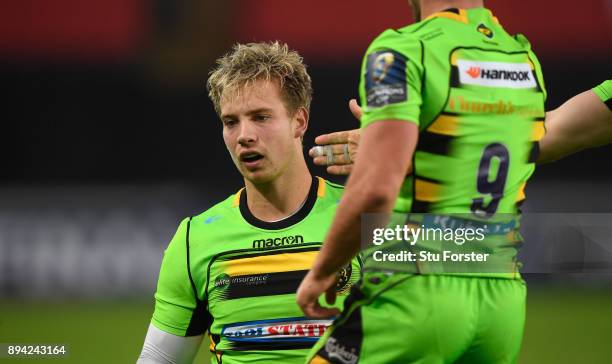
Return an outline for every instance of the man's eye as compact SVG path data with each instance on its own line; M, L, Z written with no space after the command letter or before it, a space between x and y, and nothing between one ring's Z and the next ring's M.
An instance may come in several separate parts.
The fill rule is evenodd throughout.
M257 114L254 116L254 120L259 121L265 121L269 119L270 117L269 115Z
M229 127L234 125L237 124L237 121L233 119L227 119L223 120L224 127L225 126Z

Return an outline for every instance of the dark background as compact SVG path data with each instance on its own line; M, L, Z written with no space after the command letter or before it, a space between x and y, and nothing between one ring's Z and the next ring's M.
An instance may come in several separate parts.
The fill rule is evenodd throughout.
M303 54L313 80L315 94L306 146L320 133L357 127L346 105L348 98L356 97L361 54L371 39L386 27L407 25L411 20L409 8L402 0L384 2L375 6L364 0L335 5L313 0L299 9L280 1L237 1L220 4L177 3L169 1L95 1L75 20L70 8L79 1L71 0L49 15L18 3L4 4L8 9L0 15L0 78L4 87L0 149L3 158L0 179L2 185L84 183L185 181L203 188L223 187L223 194L229 193L241 184L222 142L221 128L205 90L206 75L214 60L237 41L283 40ZM543 66L548 94L547 110L553 109L572 96L596 85L610 76L611 48L608 41L611 28L610 2L590 0L577 7L570 1L540 1L527 8L501 1L489 1L491 8L510 32L521 31L529 38ZM610 179L612 172L607 163L612 156L612 148L603 147L539 169L534 180L569 180ZM39 5L46 2L30 0L24 2Z
M243 185L222 141L221 125L206 94L205 81L214 61L236 42L283 40L303 55L313 80L315 92L309 129L304 144L306 150L320 133L358 127L346 107L349 99L357 96L360 59L370 41L385 28L405 26L413 21L406 0L299 1L265 0L202 1L140 0L22 0L0 2L0 84L2 88L0 118L0 343L65 343L71 346L71 357L48 361L82 363L133 362L139 353L151 314L157 274L164 249L182 218L202 212ZM527 324L521 363L601 363L609 361L612 296L612 249L585 231L569 230L571 236L557 247L553 242L528 239L523 250L528 263L547 261L556 273L524 275L529 283ZM485 2L509 32L526 34L541 62L548 92L547 110L554 109L569 98L611 78L612 0L507 1L495 0ZM539 167L527 188L526 212L612 213L612 146L582 152L557 162ZM313 172L329 179L322 168L312 168ZM611 222L611 215L597 215ZM95 333L96 341L83 333Z

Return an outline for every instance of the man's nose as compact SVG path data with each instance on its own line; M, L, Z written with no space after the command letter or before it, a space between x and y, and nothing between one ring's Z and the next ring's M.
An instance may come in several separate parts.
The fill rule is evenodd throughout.
M253 126L251 122L247 121L240 122L240 127L238 139L238 143L242 145L246 145L254 143L257 139L257 137Z

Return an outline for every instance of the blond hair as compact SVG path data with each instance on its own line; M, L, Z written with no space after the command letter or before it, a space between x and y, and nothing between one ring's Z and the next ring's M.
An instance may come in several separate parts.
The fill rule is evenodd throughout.
M312 90L311 79L306 70L306 66L302 63L302 58L296 51L290 50L287 44L276 42L261 43L235 44L230 52L217 59L215 68L210 72L207 84L208 93L216 111L220 116L220 104L222 97L245 88L260 80L273 81L279 82L281 94L287 109L291 115L300 107L304 107L309 110L312 97Z

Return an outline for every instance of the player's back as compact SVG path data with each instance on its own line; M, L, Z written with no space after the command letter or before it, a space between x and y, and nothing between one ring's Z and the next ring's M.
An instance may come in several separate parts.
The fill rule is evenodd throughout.
M527 41L523 36L510 36L486 8L477 8L466 10L451 9L434 15L423 21L402 29L386 31L372 43L366 63L365 93L370 110L379 103L387 107L389 99L380 98L384 93L374 91L381 77L402 73L394 69L398 58L404 58L406 82L408 86L405 103L398 105L414 111L405 115L419 124L419 140L415 153L412 172L405 180L395 209L402 212L467 213L481 217L490 217L496 213L514 213L524 198L524 186L534 170L537 153L537 141L544 135L545 93L540 66ZM390 49L391 56L385 55L385 48Z
M539 65L525 38L509 36L486 8L444 11L412 26L383 33L370 46L365 59L360 92L363 106L362 128L376 122L413 122L419 127L418 143L396 205L396 211L419 213L394 216L388 225L391 238L365 251L363 305L356 303L350 312L358 312L357 319L339 323L327 341L353 350L359 362L513 363L517 361L524 327L526 288L518 273L517 251L521 241L515 237L517 204L523 197L522 189L534 169L534 143L542 133L545 97ZM363 328L363 336L356 340L346 333L356 325ZM382 354L376 352L381 336L392 345ZM323 345L317 354L326 359L334 354ZM391 128L380 124L376 131L384 138ZM383 324L376 322L379 317L389 316L391 311L394 320ZM447 333L444 340L439 340L441 332ZM513 214L508 222L503 214Z

